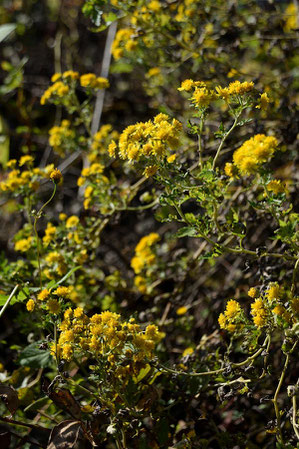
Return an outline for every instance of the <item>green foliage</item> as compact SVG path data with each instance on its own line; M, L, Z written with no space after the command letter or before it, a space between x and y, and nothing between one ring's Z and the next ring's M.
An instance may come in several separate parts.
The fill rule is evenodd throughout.
M162 1L128 0L85 0L82 17L76 2L7 2L0 6L4 24L0 25L2 68L0 87L1 114L0 145L2 169L0 177L1 215L0 299L3 353L0 360L1 431L0 445L29 448L38 445L52 449L76 447L117 449L194 448L295 448L298 435L296 353L298 342L298 224L295 165L296 134L294 115L296 98L296 4L283 2ZM105 77L110 41L116 20L118 30L113 40L109 81L98 73L99 60Z

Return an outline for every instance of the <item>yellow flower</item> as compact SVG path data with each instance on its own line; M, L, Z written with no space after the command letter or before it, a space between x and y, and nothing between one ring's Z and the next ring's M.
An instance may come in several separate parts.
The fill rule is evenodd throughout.
M214 92L210 91L205 87L201 87L199 88L195 88L195 90L192 97L192 101L195 105L195 107L202 108L204 108L208 106L215 97L215 96Z
M176 159L176 154L174 154L170 155L167 159L168 164L169 163L173 163Z
M262 93L264 94L260 94L259 104L255 107L259 109L266 110L268 107L269 102L270 104L270 100L267 94L268 93Z
M31 299L26 303L26 307L29 312L32 312L33 311L35 307L35 303L34 300Z
M258 314L253 317L253 321L256 326L259 327L263 327L266 323L265 316L263 315Z
M185 306L183 306L181 307L176 310L176 314L180 316L186 314L188 310L189 309Z
M252 298L256 298L258 295L258 290L256 288L252 287L253 288L250 288L248 292L248 296Z
M146 279L144 277L137 275L139 276L135 276L134 280L134 284L137 288L139 292L143 294L146 293L147 289L146 283Z
M271 283L268 289L267 293L267 297L269 301L271 301L275 299L279 299L281 296L281 289L277 283Z
M156 0L153 0L148 3L148 9L154 12L156 12L160 11L161 7L161 5L160 1Z
M229 300L226 306L225 315L226 317L230 319L234 318L239 314L241 310L240 306L238 302L234 300Z
M49 297L50 293L51 292L47 289L43 289L38 295L38 299L41 301L43 301Z
M73 349L71 345L67 343L63 345L61 353L63 359L67 360L68 361L70 360L73 354Z
M233 67L228 73L227 76L228 78L232 78L236 76L238 74L237 69L236 71Z
M151 176L155 175L158 169L158 167L156 166L147 166L143 172L143 175L147 178L151 177Z
M6 165L6 168L13 169L15 168L17 161L16 159L12 159L8 161Z
M25 252L29 250L31 246L32 239L33 238L29 237L26 239L21 239L16 242L14 247L15 251Z
M79 222L79 218L76 216L72 216L68 218L66 222L66 228L70 228L75 227L77 226Z
M233 161L236 166L239 170L241 174L251 174L255 172L259 165L267 161L273 155L278 143L277 139L272 136L266 136L263 134L258 134L243 143L243 145L236 150L233 155Z
M152 68L147 72L146 77L149 78L157 76L161 74L161 69L158 67L154 67Z
M67 219L67 215L64 213L60 213L59 216L59 220L61 221L65 221Z
M71 70L67 71L66 71L62 74L62 78L66 79L69 78L73 80L77 80L79 77L79 73Z
M24 155L26 156L22 156L19 162L19 165L20 167L26 164L27 164L31 165L34 160L34 158L33 157L29 155Z
M234 167L232 163L226 163L224 170L225 174L230 177L233 177L234 175Z
M70 289L69 287L62 286L58 287L54 292L53 290L53 294L66 298L70 295Z
M47 302L47 307L50 312L54 314L58 314L60 311L60 305L58 301L54 299L49 299Z
M114 157L116 156L116 152L117 146L114 140L111 140L113 141L109 144L108 148L108 152L110 157Z
M177 89L180 91L185 91L189 92L193 87L194 85L194 81L191 79L187 79L181 83L181 87Z
M62 179L62 175L59 169L58 170L57 168L53 170L50 174L50 179L56 183L57 183Z
M60 74L62 73L56 73L52 75L51 80L53 83L54 83L60 79L62 75Z
M78 307L73 311L74 315L75 318L79 318L83 317L84 313L83 308L79 307Z
M189 348L186 348L183 352L182 356L185 357L194 353L194 349L191 347L187 347Z
M110 88L109 87L110 85L108 80L107 79L102 77L98 77L96 80L95 84L95 88L102 89Z
M273 313L277 315L282 316L286 311L284 307L280 305L278 305L274 307L272 311Z
M224 329L226 328L227 320L224 314L222 313L219 315L218 322L220 326L220 328Z
M283 183L279 180L272 180L266 186L268 191L272 192L276 195L280 193L286 193L287 191L285 184Z

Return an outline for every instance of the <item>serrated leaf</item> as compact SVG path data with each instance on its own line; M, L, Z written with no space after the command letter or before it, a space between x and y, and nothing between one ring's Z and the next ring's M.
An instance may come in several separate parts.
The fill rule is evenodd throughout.
M36 368L44 368L50 366L52 359L51 355L49 350L45 350L39 349L40 342L35 342L26 347L20 354L18 361L19 365L31 367Z

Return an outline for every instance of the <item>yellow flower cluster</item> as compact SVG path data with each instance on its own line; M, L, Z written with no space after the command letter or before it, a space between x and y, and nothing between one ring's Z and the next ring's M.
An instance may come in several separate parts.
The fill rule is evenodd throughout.
M155 325L148 325L144 332L137 323L132 318L127 322L122 322L119 314L106 311L99 314L95 314L88 318L81 307L74 309L68 308L64 314L64 318L60 326L60 334L56 350L56 354L63 359L70 360L76 350L82 352L87 351L97 358L100 358L105 364L105 369L114 376L123 380L129 376L136 375L147 360L152 359L154 346L164 337ZM126 363L121 363L126 359Z
M287 193L287 189L285 183L280 181L281 180L273 180L269 182L266 187L269 192L273 192L274 196L275 195L282 193Z
M267 310L264 306L264 302L263 302L262 298L257 298L253 304L251 304L251 313L253 317L253 321L256 326L259 327L263 327L267 322Z
M255 107L258 109L265 110L267 109L270 102L270 100L267 94L268 93L264 93L260 94L259 102L257 106Z
M174 119L171 120L166 114L160 113L151 121L138 123L127 127L120 136L118 145L120 157L132 161L137 161L142 157L152 158L154 160L162 160L168 156L167 151L168 147L172 149L178 147L180 141L179 138L182 128L182 124L178 120ZM116 143L113 140L108 149L110 156L115 156L117 147Z
M70 120L63 120L60 126L56 126L52 127L49 131L49 144L53 147L54 151L58 153L60 156L64 156L65 152L64 150L68 145L75 137L75 131L70 128Z
M77 226L79 223L79 217L78 217L74 215L72 216L70 216L66 221L66 227L67 229L77 227Z
M83 169L80 176L77 181L78 186L83 186L88 180L92 183L86 187L84 193L84 202L83 204L85 209L89 209L95 189L95 184L99 188L106 186L104 185L109 185L109 180L106 176L102 174L104 170L104 165L98 163L94 163L89 167Z
M277 324L277 320L278 316L284 323L290 324L297 321L296 314L292 313L294 303L291 301L288 311L283 304L284 300L284 289L276 283L270 283L266 291L260 293L260 295L251 306L251 312L253 319L254 324L258 327L262 327L273 322ZM248 295L252 297L256 298L259 294L258 290L255 288L249 290ZM254 289L254 296L251 295Z
M134 277L134 284L137 289L140 293L145 294L147 291L147 282L145 277L138 275Z
M98 132L94 134L93 139L91 146L91 150L89 154L88 153L88 158L91 162L95 162L97 159L99 154L104 154L106 151L108 144L108 142L112 139L117 140L119 136L119 134L117 131L113 130L112 125L108 124L106 124L101 127Z
M184 91L189 92L193 90L191 100L197 108L207 108L213 100L220 98L228 102L233 101L236 96L242 96L249 93L253 90L254 86L254 82L245 82L235 81L230 83L228 87L224 87L218 86L214 89L209 89L208 83L201 81L194 81L191 79L187 79L182 82L180 87L177 89L180 91ZM260 103L263 102L263 106L266 100L265 95L268 100L267 94L263 94L265 96L261 96Z
M196 0L185 0L177 3L177 8L176 12L175 19L178 22L187 22L197 14L199 14L199 7L198 3L200 3Z
M62 304L64 299L69 299L71 296L71 288L69 287L61 286L56 289L57 290L51 291L48 289L44 289L40 291L40 292L37 296L37 302L31 299L27 302L26 307L29 312L31 312L35 309L36 305L41 305L45 307L50 313L56 314L56 315L60 313Z
M96 77L96 75L92 73L87 73L89 74L85 74L80 77L80 83L82 87L84 87L96 89L105 89L109 87L109 82L106 78L100 77Z
M44 275L49 279L55 279L55 273L59 276L63 276L67 271L67 266L64 259L63 255L60 252L56 251L52 251L45 257L45 261L48 267L43 270Z
M284 31L287 32L293 32L298 28L299 24L298 14L299 12L298 4L295 2L290 2L286 8L285 13L285 19Z
M258 134L243 143L243 145L236 150L233 155L233 161L235 165L238 169L242 175L248 175L254 173L260 165L266 162L270 158L271 158L278 144L278 142L276 138L272 136L267 136L263 134Z
M225 312L220 314L218 320L220 327L221 328L229 331L230 332L234 332L238 329L240 329L240 325L241 309L240 304L236 301L232 299L227 302L227 303Z
M131 28L124 28L117 31L112 47L112 53L113 57L117 60L121 58L124 54L124 50L128 51L132 51L136 48L137 44L137 40L133 38L137 37L137 36Z
M56 233L57 229L52 223L47 223L47 227L45 231L45 234L43 238L43 241L46 246L53 241L54 237Z
M15 251L22 252L26 252L31 248L32 244L32 237L27 237L29 238L24 238L19 240L15 242L15 246L14 247Z
M253 303L251 305L251 312L253 323L256 327L261 328L267 326L276 326L285 328L287 326L291 326L298 321L299 313L299 299L297 298L288 299L288 297L285 293L284 289L275 282L271 282L266 290L259 291L258 287L253 287L248 290L248 296L254 299ZM238 302L234 300L230 300L227 304L225 312L220 314L218 321L221 328L233 332L240 330L244 327L244 325L252 326L252 322L245 318Z
M38 189L40 182L40 178L46 178L54 180L53 176L59 172L59 180L62 176L61 173L56 169L54 169L54 165L50 164L42 169L37 167L33 168L34 157L27 155L20 158L19 162L14 159L10 160L6 165L6 169L12 169L7 174L6 179L0 182L0 191L7 192L12 192L20 194L28 194L28 190L34 192ZM16 168L17 164L21 168L22 166L22 170Z
M200 108L205 108L216 98L215 93L211 90L204 86L205 87L196 87L193 94L191 98L193 103L194 103L195 107Z
M254 83L252 82L241 82L238 80L231 83L230 83L228 87L224 87L218 86L216 87L216 91L218 96L226 101L228 101L231 97L238 96L242 96L251 92L254 88Z
M208 107L211 102L217 97L214 91L209 89L208 88L206 83L202 81L194 81L191 79L187 79L181 83L181 87L177 90L182 91L190 92L193 88L194 90L191 99L195 107L204 109Z
M79 73L71 70L69 70L62 73L56 73L51 77L51 81L54 83L62 79L67 80L67 79L72 80L78 80L79 78Z
M135 255L131 261L131 266L136 274L139 274L143 269L152 265L155 263L156 257L154 253L151 248L152 246L160 240L160 236L156 233L150 233L149 235L145 236L140 240L135 249Z
M102 77L98 77L92 73L85 74L80 77L78 72L70 71L70 70L63 73L56 73L52 76L51 80L53 83L44 93L41 98L40 103L43 105L50 100L54 100L58 98L62 98L66 96L71 93L75 86L75 85L79 79L81 87L96 89L104 89L109 87L109 83L107 79Z
M70 89L69 86L62 81L57 81L49 87L43 94L40 101L41 105L45 105L50 99L58 97L61 98L65 96L69 93Z

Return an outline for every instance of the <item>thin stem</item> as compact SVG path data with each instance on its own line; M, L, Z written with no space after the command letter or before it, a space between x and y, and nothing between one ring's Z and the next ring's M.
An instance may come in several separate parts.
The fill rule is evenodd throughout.
M274 407L277 422L278 438L277 438L280 443L284 444L281 426L281 418L280 411L278 405L278 396L280 392L285 376L288 367L290 356L294 350L297 344L297 340L292 348L288 353L286 357L283 369L276 389L273 400L272 400Z
M296 400L296 396L294 393L292 400L292 406L293 410L292 415L292 425L297 438L299 441L299 434L298 427L299 427L296 421L297 419L297 411Z
M295 264L292 277L292 282L291 291L292 297L295 293L296 289L296 276L299 264L299 260L298 258Z
M7 300L3 306L0 312L0 319L4 313L4 312L8 306L10 302L13 297L19 286L18 284L17 284L12 291Z
M238 120L241 114L240 112L238 115L236 115L234 122L232 126L225 134L222 139L218 148L215 156L213 162L212 166L212 170L216 169L215 168L216 163L224 144L227 138L238 124Z
M213 216L217 229L220 232L218 233L222 233L222 230L219 224L218 219L218 213L217 204L215 200L213 202Z
M202 372L196 373L198 372L187 373L189 372L178 371L168 368L163 365L159 366L164 370L173 374L182 375L193 377L206 376L217 374L224 372L227 368L221 368L217 370ZM261 348L242 362L236 363L232 363L230 367L235 368L241 367L247 364L252 361L256 358L262 353L267 342L268 342L269 336L267 336Z
M11 424L16 425L33 429L40 429L47 430L47 429L43 427L36 424L33 425L33 424L26 423L21 421L17 421L9 418L4 417L0 417L0 420L9 424Z
M284 258L290 260L294 260L294 256L288 255L290 254L273 253L269 253L265 252L259 255L254 251L243 248L233 248L225 246L219 243L214 242L213 240L208 237L203 235L199 235L199 237L201 237L214 246L216 246L225 252L229 252L237 254L246 254L257 257L265 257Z
M116 207L115 210L120 211L140 211L152 208L154 205L158 204L159 200L159 198L156 198L155 200L148 204L143 206L129 207L131 206L120 208Z
M40 217L43 210L51 201L55 195L57 187L56 183L54 181L54 189L51 196L48 200L40 209L36 214L35 216L34 223L34 230L36 239L37 251L38 267L39 271L40 287L42 290L42 278L40 260L40 253L39 238L37 230L37 222Z
M198 141L199 157L199 166L202 170L203 163L202 165L202 142L201 137L203 129L204 119L202 118L201 117L200 121L198 137Z

